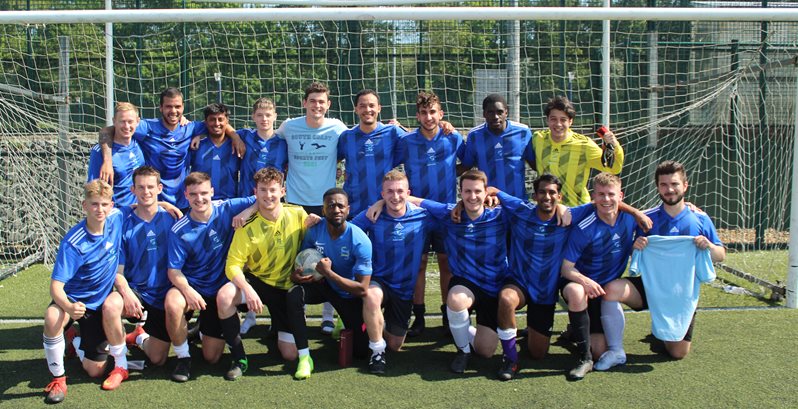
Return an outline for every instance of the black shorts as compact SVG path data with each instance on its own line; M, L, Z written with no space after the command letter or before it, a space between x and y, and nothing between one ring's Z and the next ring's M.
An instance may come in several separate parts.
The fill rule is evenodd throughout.
M278 331L286 332L290 333L287 323L287 301L286 303L287 290L280 289L265 283L262 280L248 272L244 274L250 284L258 295L263 303L268 309L271 320L272 327Z
M427 236L426 241L424 247L424 252L429 253L430 251L441 254L446 254L446 251L444 243L445 233L439 230L432 230Z
M368 356L368 338L364 328L362 311L363 307L362 298L356 297L348 298L344 298L323 280L292 287L289 292L293 293L301 290L303 303L306 305L321 304L328 301L334 308L338 312L339 316L344 323L345 328L353 330L354 337L353 352L354 356L361 358Z
M633 277L625 277L635 288L641 296L641 300L642 306L639 308L632 308L636 311L644 310L649 308L647 297L644 286L643 281L641 276L637 276ZM687 331L682 341L692 342L692 336L695 323L695 311L690 323Z
M449 292L455 285L460 285L469 289L474 294L474 302L468 312L476 309L476 320L477 324L487 327L495 331L498 325L497 319L498 309L498 298L488 294L478 286L472 282L464 278L457 276L453 276L449 284Z
M601 322L601 303L603 298L599 297L599 298L588 299L588 305L587 310L590 323L590 334L604 334L603 326ZM563 291L566 285L572 281L566 281L561 285L560 293L563 299L567 301L563 293Z
M223 339L223 333L221 323L218 314L218 309L215 296L209 297L210 296L201 295L206 304L206 308L199 311L199 326L200 333L204 336L208 336L219 339ZM193 316L193 311L187 317Z
M385 309L383 313L385 325L385 331L392 335L399 337L404 337L409 327L409 322L412 310L412 300L406 300L400 299L396 293L386 285L377 279L372 279L370 283L370 287L378 287L383 291L382 307Z
M142 306L147 312L147 316L143 328L147 334L159 340L166 342L170 342L170 338L166 328L165 310L160 309L142 301Z
M542 335L551 337L553 327L556 304L538 304L530 302L530 296L526 288L513 279L508 279L502 289L512 286L519 290L523 295L525 302L517 307L517 310L527 306L527 326Z
M80 342L80 348L84 353L86 358L92 361L101 362L105 362L109 356L108 352L104 349L107 341L104 330L103 323L102 306L97 310L92 310L87 308L84 315L76 321L70 318L64 329L68 329L75 321L79 325L81 341ZM55 301L51 301L50 305L55 305ZM103 347L103 349L98 348Z
M143 310L146 312L146 318L144 321L143 330L149 335L159 340L166 342L170 342L170 338L166 329L166 325L165 310L161 309L150 304L143 300L140 294L133 288L133 292L139 300L142 305ZM137 323L142 321L134 317L126 317L127 321L131 323ZM187 320L191 318L189 314Z
M642 277L638 276L632 277L623 277L627 280L633 285L640 295L641 299L641 308L633 308L633 310L638 311L645 310L649 308L646 294L643 282Z

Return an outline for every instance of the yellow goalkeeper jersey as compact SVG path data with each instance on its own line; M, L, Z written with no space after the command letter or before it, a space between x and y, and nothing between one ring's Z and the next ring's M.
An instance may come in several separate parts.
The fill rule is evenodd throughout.
M591 168L604 172L616 174L620 173L624 160L624 153L619 143L615 144L615 160L612 168L604 167L601 161L602 150L591 138L574 132L570 130L563 141L558 143L551 140L551 130L545 129L534 133L532 141L536 162L536 170L539 174L550 173L558 177L563 183L562 192L562 204L571 207L590 202L587 184Z
M246 225L235 232L227 257L225 272L229 280L243 273L245 265L249 272L268 284L276 288L287 289L291 287L290 275L304 235L304 223L308 215L300 206L283 205L279 219L273 222L266 219L256 212L248 221Z

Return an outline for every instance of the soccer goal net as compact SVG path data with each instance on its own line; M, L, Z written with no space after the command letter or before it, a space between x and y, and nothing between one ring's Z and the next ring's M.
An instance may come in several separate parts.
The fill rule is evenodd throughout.
M549 97L565 94L578 108L573 129L591 136L602 123L608 123L619 137L628 157L621 174L628 203L644 209L658 204L652 169L663 159L683 161L691 173L688 199L709 213L729 247L753 255L765 249L764 257L741 257L734 268L766 275L771 282L786 278L793 147L796 119L798 22L784 14L750 18L717 18L718 11L737 10L750 15L796 4L769 1L765 10L759 2L667 1L615 1L609 9L594 1L495 1L444 3L399 8L381 7L370 13L352 7L336 7L334 18L322 13L347 2L312 2L316 7L296 8L311 2L226 3L189 1L170 23L146 8L171 7L172 2L113 1L113 10L148 12L137 21L116 14L104 20L88 13L67 14L67 9L103 9L104 1L16 1L17 11L32 10L16 20L3 20L0 54L0 137L2 184L0 215L0 261L4 269L36 261L52 262L61 234L80 218L81 184L85 182L88 155L99 128L107 123L109 101L129 101L140 107L144 117L157 117L158 93L167 86L179 86L186 99L186 117L200 119L203 106L219 100L231 107L233 127L251 127L250 106L261 95L275 99L279 121L302 114L302 90L312 79L326 82L332 90L331 116L356 125L353 96L364 87L379 91L383 120L393 118L410 127L415 127L415 97L420 90L432 90L441 97L445 118L464 132L482 122L481 100L493 91L507 96L511 117L537 130L546 127L542 108ZM649 13L628 13L605 23L594 16L603 11L619 11L636 6ZM692 13L690 19L665 17L672 6ZM521 12L537 8L555 11L535 18ZM241 12L241 19L221 21L224 12ZM183 14L218 9L187 21ZM45 19L35 10L49 10ZM111 30L103 21L116 21ZM434 18L422 12L435 10Z

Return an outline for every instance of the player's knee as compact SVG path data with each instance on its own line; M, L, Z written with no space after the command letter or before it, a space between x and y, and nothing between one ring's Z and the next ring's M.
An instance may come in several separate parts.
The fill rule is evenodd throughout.
M121 314L124 307L124 303L122 298L117 292L112 292L106 299L103 303L102 308L104 318L121 317Z
M186 300L179 291L175 290L170 290L167 294L164 304L165 310L167 316L178 316L183 314L186 308Z
M225 285L218 291L216 299L217 307L219 312L222 313L222 311L227 310L235 306L234 299L237 291L235 286L230 283Z
M450 291L447 297L447 306L451 309L455 311L460 311L468 308L470 304L470 298L465 293L457 291Z
M372 311L381 307L382 300L383 296L382 292L378 289L372 287L368 289L368 290L366 295L364 299L364 306L368 311Z
M605 294L603 297L603 301L618 301L622 298L625 291L625 283L621 280L613 280L604 286Z
M153 366L160 366L164 365L167 359L168 355L168 349L167 352L162 352L160 351L148 354L148 358Z
M505 289L500 292L499 299L499 308L515 310L519 303L519 299L515 291L510 289Z
M63 329L63 324L66 319L65 312L58 307L53 305L47 308L44 319L44 331L45 335L49 337L53 337L59 334Z
M684 359L688 355L690 351L690 343L682 342L677 343L666 343L666 349L669 354L673 359L678 360Z

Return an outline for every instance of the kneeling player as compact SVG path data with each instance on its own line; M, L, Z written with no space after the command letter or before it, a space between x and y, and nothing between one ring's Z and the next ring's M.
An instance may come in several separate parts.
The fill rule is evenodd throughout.
M363 306L363 315L369 338L369 346L372 351L369 367L370 373L381 374L386 370L385 350L398 351L401 347L407 334L412 305L413 294L424 249L425 238L433 223L427 211L407 202L410 191L407 178L403 173L397 170L392 170L383 177L381 197L386 209L374 223L367 218L365 210L353 219L352 223L360 227L368 234L373 246L373 273Z
M167 329L178 361L171 380L183 383L189 379L191 362L187 337L187 318L199 310L203 357L208 363L216 363L223 353L225 340L217 309L216 295L220 288L228 281L224 274L224 264L233 234L232 221L234 216L254 203L255 197L239 198L223 201L212 201L213 191L209 175L201 172L192 172L185 178L185 196L191 208L190 213L176 222L170 230L168 244L168 276L174 287L167 292L165 303Z
M410 197L411 202L416 201L441 223L441 227L446 231L445 244L452 273L447 300L447 314L451 333L458 351L450 367L454 373L464 373L473 348L477 354L488 358L494 354L498 344L497 325L498 292L507 275L506 227L507 219L501 207L485 208L487 178L482 171L470 170L461 175L460 182L463 206L459 223L451 220L450 212L456 204L445 204ZM477 312L477 327L470 326L470 312L473 308Z
M636 226L634 218L629 214L619 212L619 204L623 197L620 180L617 176L606 173L600 173L593 178L593 200L597 208L573 228L570 234L561 266L561 275L568 281L562 290L563 298L567 301L572 334L572 338L576 343L579 361L576 367L568 373L569 380L580 380L593 369L593 360L601 356L607 349L601 317L601 299L605 293L604 286L621 275L625 269L631 252Z
M293 361L298 357L291 324L287 317L286 291L291 287L290 278L296 256L309 220L318 221L317 215L314 220L299 206L284 206L281 201L285 194L282 173L273 167L266 167L257 171L254 176L257 213L250 217L244 227L235 232L226 263L226 275L232 281L220 288L217 298L220 319L226 342L230 345L233 363L225 379L233 380L241 376L249 365L240 336L240 323L236 306L245 302L250 312L261 313L264 303L268 307L272 322L272 327L278 333L278 348L284 360ZM244 273L244 266L249 270Z
M146 321L141 325L137 325L135 330L126 336L126 345L137 346L143 350L152 364L158 366L163 365L167 358L170 345L170 339L167 331L164 304L167 291L172 287L167 274L167 251L168 235L175 221L171 214L159 206L157 199L162 190L159 172L150 166L142 166L133 172L133 185L131 189L136 198L138 205L132 214L125 219L121 248L120 266L117 274L123 275L130 287L116 285L125 302L125 316L129 319L142 319L146 311Z
M123 302L119 294L111 292L116 276L123 219L123 212L113 207L113 191L111 186L99 180L94 180L84 185L84 198L82 205L86 218L68 231L60 243L50 282L51 303L46 309L43 340L48 367L54 378L45 389L47 403L57 403L64 400L67 390L64 362L65 349L64 328L70 328L67 337L74 337L72 323L78 321L82 337L74 339L79 346L78 354L87 373L93 377L101 377L105 372L107 353L99 348L106 340L105 326L113 331L108 331L110 352L115 359L115 368L103 385L103 389L114 389L127 375L126 349L121 318Z
M624 317L619 301L636 310L649 309L649 300L660 305L666 304L667 318L662 321L668 325L658 337L664 341L666 350L671 357L681 360L690 352L698 292L694 285L695 258L671 258L660 264L662 269L643 272L650 277L657 276L656 280L647 281L654 285L646 291L641 277L631 277L614 280L607 285L602 308L602 319L609 348L596 364L596 370L606 370L625 361L623 346ZM665 236L691 236L696 247L701 250L708 249L712 262L721 262L725 257L725 249L710 218L704 213L695 212L688 207L684 199L688 186L686 171L682 163L666 161L659 164L655 172L655 180L662 205L645 212L653 220L653 227L648 233L637 238L634 244L636 250L645 250L649 243L648 235ZM652 306L652 320L656 336L658 328L657 311ZM613 321L607 323L605 317L612 317ZM675 250L676 246L672 244L664 244ZM695 288L695 292L685 290L689 288ZM678 294L673 291L677 288L681 289Z
M303 248L317 248L325 257L318 263L316 269L325 279L314 282L312 276L300 276L300 269L293 272L291 278L296 284L288 292L288 314L294 333L299 360L295 375L295 379L306 379L310 377L314 367L309 351L304 309L306 304L331 303L344 322L345 327L354 330L354 356L365 356L366 337L362 329L362 298L366 295L369 285L372 268L371 261L372 249L370 241L364 232L353 224L346 222L349 210L348 197L341 188L331 188L323 194L323 208L324 220L308 230L302 244Z
M518 352L516 346L517 325L515 311L527 305L527 347L533 359L542 359L548 352L556 305L560 266L568 228L558 225L557 210L561 197L560 190L563 184L557 177L550 174L543 174L533 182L535 206L494 188L488 187L489 194L497 196L505 212L512 216L509 256L510 275L499 295L497 332L503 348L503 362L497 377L502 380L511 380L518 371ZM578 223L586 214L594 209L591 203L571 209L573 222Z

